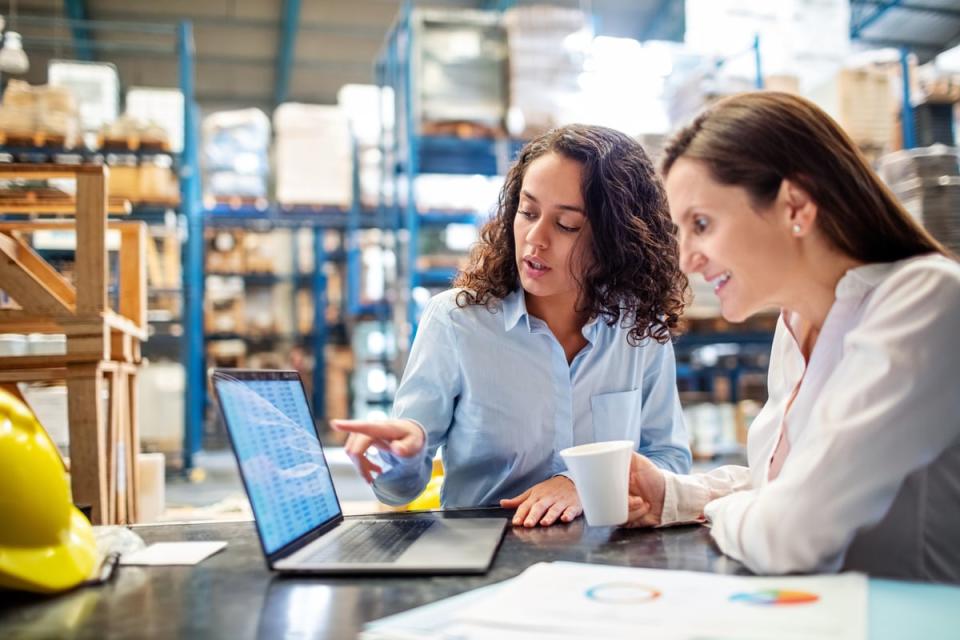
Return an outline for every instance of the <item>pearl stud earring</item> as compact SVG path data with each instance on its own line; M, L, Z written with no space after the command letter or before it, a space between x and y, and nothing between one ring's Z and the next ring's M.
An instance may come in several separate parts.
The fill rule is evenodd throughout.
M795 223L792 227L792 232L796 235L800 234L802 229L800 225Z

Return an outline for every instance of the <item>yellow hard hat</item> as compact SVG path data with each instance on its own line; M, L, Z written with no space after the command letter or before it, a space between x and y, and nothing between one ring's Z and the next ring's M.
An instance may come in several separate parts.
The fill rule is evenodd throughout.
M0 389L0 512L3 522L0 532L0 588L52 593L72 588L92 576L97 560L96 543L91 525L77 508L72 504L65 467L52 441L28 408L10 393Z

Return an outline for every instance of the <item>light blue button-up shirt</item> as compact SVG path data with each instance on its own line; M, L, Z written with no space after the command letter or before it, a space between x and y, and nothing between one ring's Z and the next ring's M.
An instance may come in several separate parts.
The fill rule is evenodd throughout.
M434 455L441 446L445 475L441 496L443 507L497 505L500 499L514 497L532 486L566 470L558 451L570 446L599 441L628 439L658 466L679 473L689 472L691 456L676 385L673 346L647 339L634 348L627 341L627 329L595 319L585 325L582 332L588 343L568 365L562 346L543 321L527 313L523 291L519 287L493 308L474 305L461 308L456 305L457 290L449 290L432 298L425 309L393 407L393 417L416 421L425 431L427 445L419 455L406 459L382 453L389 466L372 484L378 499L389 504L403 504L415 498L429 482Z

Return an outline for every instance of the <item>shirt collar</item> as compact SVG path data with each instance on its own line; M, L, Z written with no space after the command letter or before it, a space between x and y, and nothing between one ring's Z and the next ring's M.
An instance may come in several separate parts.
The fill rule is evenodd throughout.
M836 287L835 294L837 299L850 298L862 298L880 283L895 269L904 261L899 262L871 263L850 269L840 279Z
M850 269L841 277L836 286L835 291L836 301L844 300L851 301L854 305L888 277L890 273L907 261L916 258L908 258L902 261L879 263L869 263ZM784 308L782 316L787 327L793 335L796 343L801 325L799 318L795 313L787 312Z
M501 306L503 312L505 329L508 332L515 328L522 318L526 320L528 330L530 329L529 320L529 315L527 311L522 287L518 285L514 290L502 299Z
M530 320L530 316L526 306L523 288L519 284L515 290L502 299L501 306L503 312L505 329L508 333L519 324L521 320L525 321L528 331L533 331ZM587 322L582 329L583 336L592 344L594 343L600 326L600 319L599 314Z
M582 329L582 334L592 345L595 341L600 324L600 316L596 315L585 324Z

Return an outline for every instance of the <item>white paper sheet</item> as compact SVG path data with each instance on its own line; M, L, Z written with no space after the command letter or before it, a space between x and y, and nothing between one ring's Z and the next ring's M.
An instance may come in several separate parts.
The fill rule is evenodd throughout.
M849 640L865 640L867 624L867 579L861 574L831 576L750 577L558 562L535 565L482 601L472 603L454 615L456 622L551 634L555 637L637 638L642 637L672 638L805 639L814 637Z
M860 574L771 578L731 576L702 573L654 570L558 562L535 565L514 579L487 586L367 624L360 638L366 640L543 640L559 638L646 638L696 640L735 638L758 639L828 638L862 640L867 636L867 579ZM792 599L810 602L775 603Z
M156 543L138 551L121 556L120 565L193 565L218 552L227 546L227 541L205 541L203 542L170 542Z

